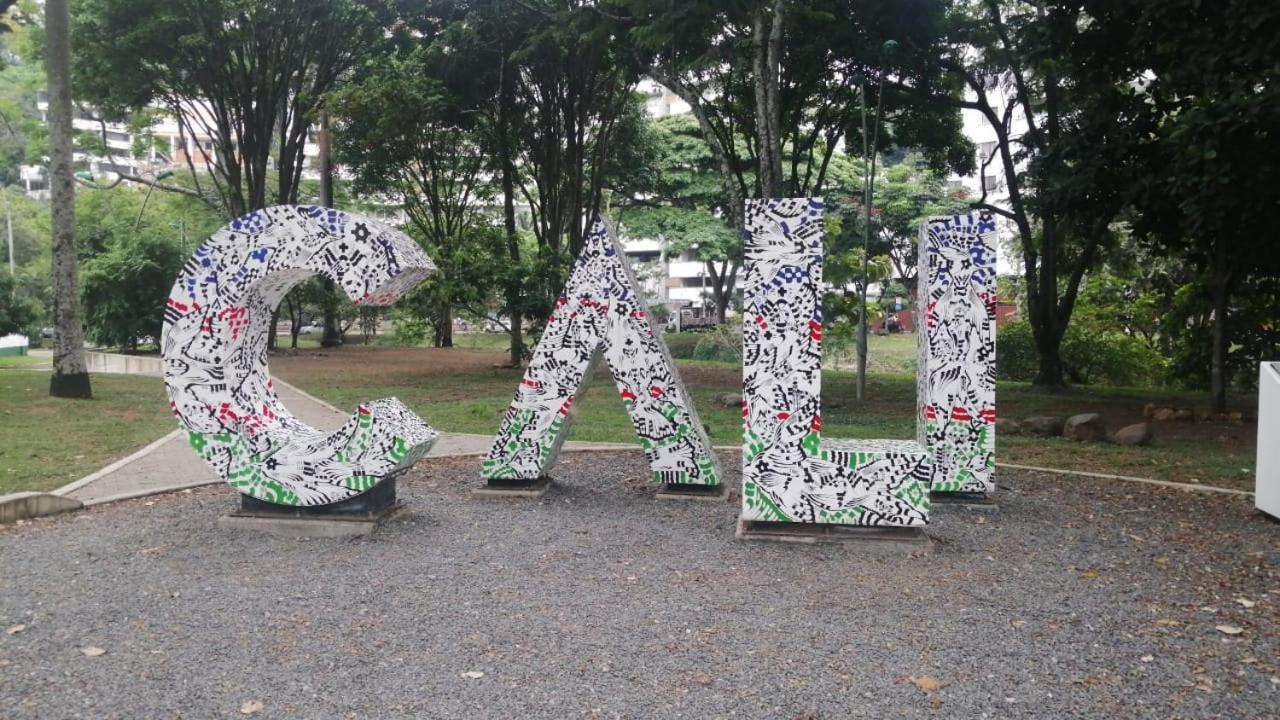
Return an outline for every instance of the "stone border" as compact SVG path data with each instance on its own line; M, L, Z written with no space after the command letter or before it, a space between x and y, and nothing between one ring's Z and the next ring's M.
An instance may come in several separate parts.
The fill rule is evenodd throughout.
M113 462L88 475L56 489L52 491L53 495L64 496L100 478L117 470L122 467L151 453L170 440L181 435L184 431L180 429L176 429L129 455Z

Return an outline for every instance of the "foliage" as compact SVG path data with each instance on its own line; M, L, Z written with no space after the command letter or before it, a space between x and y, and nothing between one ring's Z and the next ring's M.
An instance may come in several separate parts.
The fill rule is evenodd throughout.
M741 327L734 324L721 324L706 333L702 333L692 353L693 359L702 360L738 363L742 362L743 342Z
M153 343L160 337L165 301L173 284L173 280L185 259L176 243L170 237L161 237L148 233L125 233L112 236L105 241L103 250L83 263L81 275L81 297L84 308L86 335L93 342L102 346L134 348L148 336Z
M1 270L0 275L0 336L16 333L32 336L38 340L40 325L44 317L43 304L38 294L38 279L28 274L10 275L7 270Z
M294 202L305 157L302 150L323 96L372 47L381 42L383 21L375 12L381 5L347 0L320 2L299 0L76 0L72 27L77 95L99 107L108 117L123 118L156 104L174 116L186 138L209 137L214 147L197 158L185 158L194 181L198 164L211 163L213 188L197 187L197 196L212 198L229 218L268 205L269 166L275 165L275 201Z
M1062 346L1062 356L1068 377L1075 383L1147 388L1164 387L1168 385L1167 361L1156 350L1140 338L1076 321L1067 331ZM1024 319L1002 326L997 335L997 377L1002 380L1031 381L1039 369L1032 328Z

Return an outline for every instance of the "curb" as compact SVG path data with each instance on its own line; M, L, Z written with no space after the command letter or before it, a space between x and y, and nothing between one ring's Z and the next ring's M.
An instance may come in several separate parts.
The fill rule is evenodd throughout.
M16 521L54 515L81 509L83 505L80 501L42 492L18 492L0 496L0 524L10 524Z
M1054 474L1141 483L1193 492L1200 492L1217 493L1248 497L1253 497L1255 492L1220 487L1136 477L1083 471L1077 471L1004 463L996 463L996 468L1003 468Z

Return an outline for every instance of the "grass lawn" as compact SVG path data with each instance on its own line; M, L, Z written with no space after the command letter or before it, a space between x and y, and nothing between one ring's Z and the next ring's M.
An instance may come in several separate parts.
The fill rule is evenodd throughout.
M51 361L48 357L37 357L28 355L24 356L10 356L0 356L0 368L20 368L41 365L48 365Z
M494 434L523 372L501 367L502 353L450 350L347 347L337 351L276 357L272 361L273 373L346 410L364 400L397 396L442 431ZM1223 423L1157 423L1152 447L1134 448L1022 437L998 437L998 461L1253 489L1256 425ZM861 405L854 400L854 375L850 371L824 371L824 429L831 438L914 438L916 385L912 374L872 374L869 378L869 399ZM1037 414L1102 413L1111 429L1142 420L1143 404L1150 402L1204 408L1205 396L1192 393L1152 393L1110 388L1073 388L1061 393L1043 394L1022 383L1001 383L998 389L998 413L1016 419ZM723 392L741 393L741 368L728 363L680 361L681 373L715 444L736 444L741 440L740 409L720 406L713 400ZM605 368L600 370L576 404L579 411L570 436L578 440L630 442L635 436ZM901 344L902 335L879 339ZM1257 401L1245 398L1241 408Z
M52 399L48 394L50 373L14 367L7 363L0 366L0 493L30 490L48 491L84 476L177 428L165 400L162 382L154 377L94 374L91 379L94 396L91 400Z

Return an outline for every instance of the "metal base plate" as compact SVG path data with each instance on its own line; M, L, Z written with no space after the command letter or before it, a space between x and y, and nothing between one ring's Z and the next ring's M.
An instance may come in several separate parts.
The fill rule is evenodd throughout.
M987 511L995 511L999 510L999 505L993 501L987 493L975 492L931 492L930 497L931 504L941 506L959 507L965 509Z
M661 500L675 500L682 501L686 500L722 502L729 496L729 487L723 483L712 485L688 484L678 484L666 483L655 493L655 498Z
M405 507L398 503L378 512L361 516L336 514L315 514L304 516L291 516L278 513L257 513L242 510L219 517L217 522L220 528L261 532L280 537L335 538L345 538L367 536L400 513Z
M541 498L553 484L551 478L543 477L533 481L501 480L490 479L484 487L473 489L471 495L479 497L504 497L527 498Z
M921 527L868 527L831 524L755 521L739 519L735 536L742 540L782 542L811 544L822 543L846 543L857 544L860 550L867 549L877 552L912 555L930 553L933 543Z

